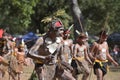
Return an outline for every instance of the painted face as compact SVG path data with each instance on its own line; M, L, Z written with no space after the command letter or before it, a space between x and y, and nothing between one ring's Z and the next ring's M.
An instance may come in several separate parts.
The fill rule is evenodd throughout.
M78 43L83 44L86 42L86 38L78 38Z
M70 37L70 34L65 34L66 37Z
M55 31L57 36L61 36L59 35L63 34L64 30L63 32L64 28L60 27L62 28L60 28L56 30Z
M106 35L101 35L100 38L101 42L102 42L106 41L108 36Z

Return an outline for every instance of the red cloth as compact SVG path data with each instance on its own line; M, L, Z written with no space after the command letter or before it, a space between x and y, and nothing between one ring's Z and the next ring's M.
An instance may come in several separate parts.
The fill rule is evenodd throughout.
M62 25L59 21L55 23L55 27L61 27Z
M2 30L4 29L0 29L0 37L1 39L4 31Z

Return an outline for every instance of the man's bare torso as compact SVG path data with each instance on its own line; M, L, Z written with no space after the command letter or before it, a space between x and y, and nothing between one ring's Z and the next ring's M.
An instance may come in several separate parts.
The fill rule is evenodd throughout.
M96 59L101 60L103 61L107 59L107 53L108 47L106 42L104 42L101 44L96 43L96 47L97 45L96 50Z
M78 48L76 49L77 51L76 57L84 57L84 53L86 46L85 45L81 45L81 46L77 44L76 47Z

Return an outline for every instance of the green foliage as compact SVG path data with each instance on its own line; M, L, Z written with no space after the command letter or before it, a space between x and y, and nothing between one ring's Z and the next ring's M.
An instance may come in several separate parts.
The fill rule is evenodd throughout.
M118 0L82 0L78 2L81 3L80 7L82 10L82 12L84 16L86 24L84 25L86 25L86 29L89 33L94 34L95 34L105 26L105 28L111 32L119 32L120 30L119 31L120 18L118 16L120 15L118 15L120 11L119 12L120 8L120 1ZM106 22L106 19L108 15L109 17Z
M69 0L0 0L0 28L5 28L11 33L22 33L28 30L30 31L34 31L35 32L38 28L40 31L40 33L44 33L47 28L47 25L51 18L60 18L62 21L66 29L67 28L72 24L73 21L70 9L70 4ZM78 0L78 3L82 12L84 19L85 24L83 23L85 26L85 30L86 30L91 34L97 34L98 30L99 32L105 25L105 27L110 33L115 32L120 32L120 26L119 28L120 20L120 16L119 18L120 10L120 0ZM106 19L107 17L107 21Z
M37 0L1 0L0 3L0 26L4 28L9 28L8 32L14 33L18 33L22 32L27 29L29 24L30 24L31 20L31 14L35 13L34 12L33 7L35 7L37 2L39 1Z
M59 10L50 15L46 17L45 16L43 20L41 20L41 22L46 23L48 24L51 20L57 18L61 18L63 23L67 29L69 25L67 24L69 24L68 20L70 20L70 16L64 11L66 10L59 9Z
M47 29L48 25L48 22L53 18L60 18L61 19L63 23L66 28L68 27L71 20L71 16L67 13L67 11L69 4L68 5L66 0L43 0L45 1L40 1L34 9L35 10L35 14L33 15L32 16L32 22L31 26L32 26L33 26L33 27L29 28L31 29L29 30L33 30L33 28L34 27L34 28L35 29L39 29L40 31L40 33L44 33Z
M38 80L38 79L37 75L35 71L33 71L29 79L30 80Z

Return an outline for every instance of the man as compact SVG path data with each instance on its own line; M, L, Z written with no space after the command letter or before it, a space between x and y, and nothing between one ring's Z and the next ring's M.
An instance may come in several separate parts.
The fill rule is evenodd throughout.
M11 52L10 48L11 50L10 46L10 42L11 43L8 38L8 34L7 33L3 33L2 38L0 38L0 63L3 64L8 64L8 63L5 59L4 57L7 55L9 55Z
M61 39L60 34L63 33L63 29L64 29L62 22L58 19L55 19L51 21L50 24L49 30L44 36L39 38L30 50L29 53L34 60L35 64L35 69L38 76L39 80L53 80L55 73L56 65L55 65L57 61L57 56L59 53L59 51L61 43Z
M23 73L23 67L25 64L25 56L24 45L20 44L18 47L18 51L16 52L16 56L18 63L18 65L19 73Z
M116 63L114 59L113 61L113 58L110 56L109 51L108 45L106 41L108 36L107 32L103 30L103 32L102 30L99 34L99 40L93 43L93 45L91 49L91 51L90 51L93 56L91 57L94 62L94 67L93 65L94 71L95 75L96 73L97 79L98 80L105 80L103 79L105 75L107 72L107 64L108 60L114 64L115 66L119 66L118 65L117 61Z
M12 47L13 43L11 41L9 36L11 35L9 34L5 32L4 31L2 38L1 39L3 40L2 44L3 42L3 46L1 46L0 59L0 71L3 77L7 68L8 69L9 67L9 72L8 70L9 75L11 75L14 80L16 80L17 76L16 78L17 70L15 64L17 63L16 60L16 59L12 54ZM12 67L15 66L14 68Z
M60 79L61 80L75 80L75 79L72 75L72 73L73 69L71 65L72 55L72 49L71 51L72 44L73 44L71 39L69 39L70 33L71 32L67 30L69 29L64 29L64 31L62 35L62 44L61 42L62 46L61 45L60 50L58 58L58 63L56 64L58 64L56 69L56 73L58 78L58 80Z
M72 52L73 44L73 40L69 38L70 36L70 31L67 29L65 29L63 33L63 43L64 47L67 46L68 46L70 50L70 54L68 56L68 63L71 64L72 58Z
M73 60L75 60L77 64L77 69L79 65L79 67L81 67L83 74L82 80L87 80L88 77L90 72L89 65L90 64L92 64L91 60L89 59L87 51L87 47L85 43L87 38L87 36L83 33L81 33L76 40L76 43L74 47L73 58Z

